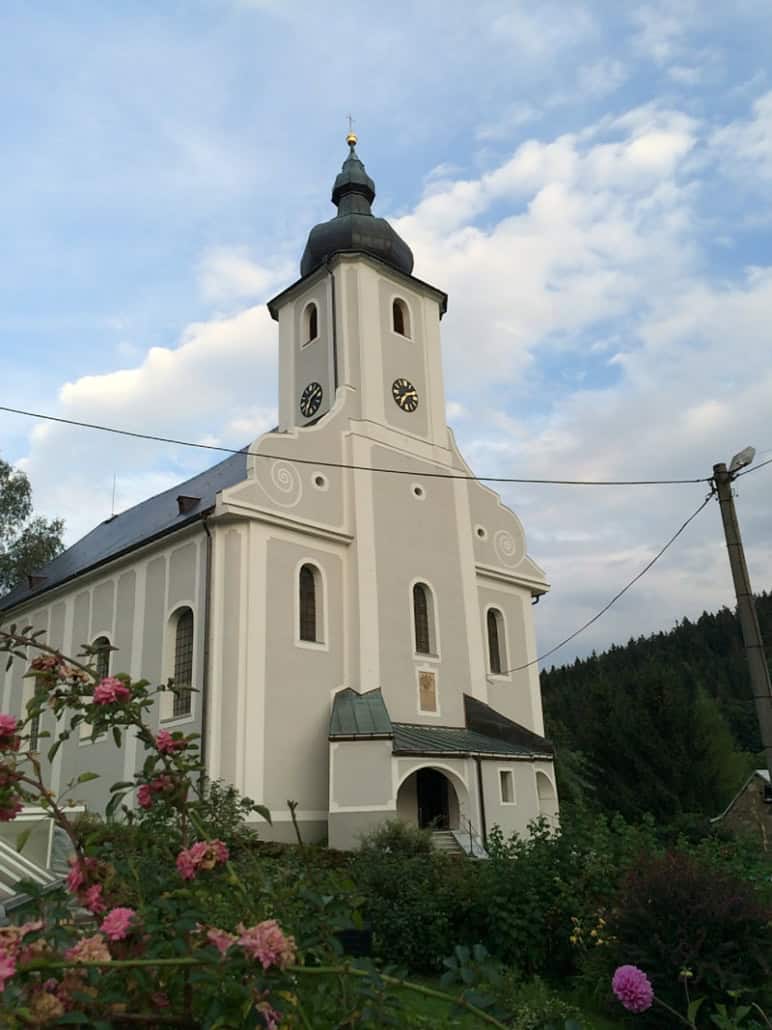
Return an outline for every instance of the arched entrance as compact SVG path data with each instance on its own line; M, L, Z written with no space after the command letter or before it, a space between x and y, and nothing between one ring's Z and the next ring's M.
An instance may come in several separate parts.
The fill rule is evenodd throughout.
M397 811L399 818L408 823L424 828L443 830L459 828L459 802L455 787L451 781L441 770L431 767L422 767L409 775L399 788L397 799Z

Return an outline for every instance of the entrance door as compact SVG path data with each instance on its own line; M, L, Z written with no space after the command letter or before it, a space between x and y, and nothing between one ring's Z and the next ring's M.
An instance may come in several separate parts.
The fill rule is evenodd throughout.
M433 769L419 769L416 774L416 779L418 818L419 828L449 829L449 819L448 781L443 774Z

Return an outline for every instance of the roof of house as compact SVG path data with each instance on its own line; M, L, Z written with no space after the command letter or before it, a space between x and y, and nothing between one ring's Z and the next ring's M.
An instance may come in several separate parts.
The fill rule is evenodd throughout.
M448 755L497 755L517 757L552 757L552 748L549 741L507 718L477 699L464 695L466 726L457 727L391 722L380 688L360 694L349 687L334 695L328 736L331 741L345 739L392 739L392 749L395 754Z
M737 801L745 791L750 783L757 777L767 784L770 784L770 774L768 769L758 769L751 772L740 788L726 807L718 816L712 818L710 821L714 823L718 822L726 816L731 810Z
M60 585L86 571L169 532L175 531L202 518L214 506L217 493L247 478L247 452L246 448L192 478L142 502L102 523L34 574L30 581L21 583L0 599L0 613ZM186 504L178 504L178 497L187 498Z

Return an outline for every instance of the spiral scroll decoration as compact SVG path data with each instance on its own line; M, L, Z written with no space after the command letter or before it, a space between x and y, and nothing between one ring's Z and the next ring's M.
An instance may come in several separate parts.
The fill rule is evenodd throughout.
M261 475L261 485L270 498L277 504L283 507L294 507L301 499L303 490L301 477L296 468L284 461L276 461L271 465L268 483Z
M504 565L511 566L517 565L521 560L523 556L523 544L522 537L516 538L513 534L506 530L500 530L496 532L494 539L494 549L499 559Z

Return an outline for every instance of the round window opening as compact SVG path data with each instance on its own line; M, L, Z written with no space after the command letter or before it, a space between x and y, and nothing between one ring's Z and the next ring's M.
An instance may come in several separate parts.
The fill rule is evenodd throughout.
M415 484L412 488L413 495L418 499L425 499L425 491L423 487L419 485Z
M316 474L313 478L313 484L317 489L322 490L326 490L328 485L326 477L320 474Z
M487 532L484 527L480 526L476 526L476 533L477 537L481 540L485 540L487 537Z

